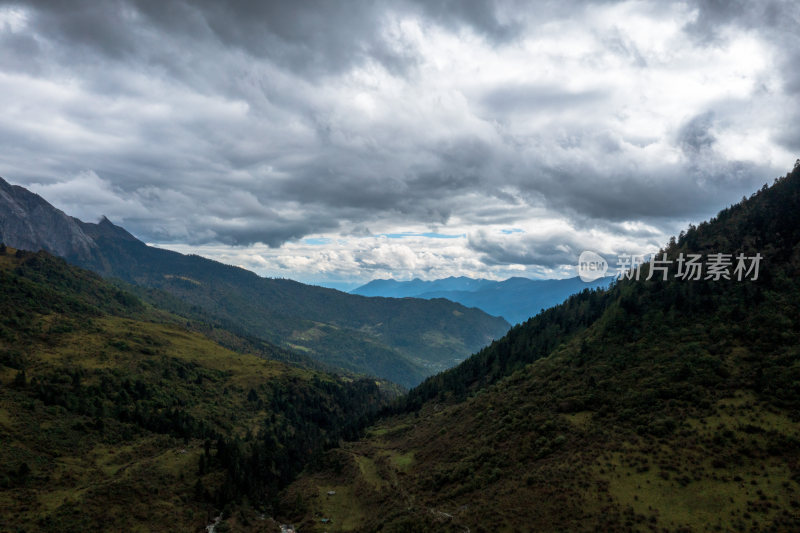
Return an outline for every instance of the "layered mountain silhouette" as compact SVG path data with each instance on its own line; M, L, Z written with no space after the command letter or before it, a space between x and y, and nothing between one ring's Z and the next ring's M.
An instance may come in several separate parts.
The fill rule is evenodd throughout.
M156 289L160 292L138 291L139 296L183 315L196 315L221 322L226 327L302 353L334 367L385 378L407 387L417 384L426 376L450 367L506 332L509 326L505 320L446 300L368 298L282 279L263 278L249 271L193 255L186 255L149 246L104 217L97 223L87 223L69 216L22 187L10 185L0 178L0 241L15 248L37 251L42 249L62 257L74 264L143 288Z
M392 279L375 279L349 292L365 296L377 296L401 298L406 297L420 297L425 294L440 291L476 291L496 283L492 280L471 278L463 276L451 277L435 280L422 280L418 278L408 281L399 281Z
M578 278L537 280L520 277L515 277L502 281L461 277L450 277L438 280L426 281L418 279L407 281L399 281L388 279L374 280L349 292L366 296L411 297L428 299L443 298L460 303L468 307L476 307L494 316L501 316L512 324L523 322L543 310L558 304L574 293L587 289L606 287L611 283L612 278L603 278L590 282L584 282Z

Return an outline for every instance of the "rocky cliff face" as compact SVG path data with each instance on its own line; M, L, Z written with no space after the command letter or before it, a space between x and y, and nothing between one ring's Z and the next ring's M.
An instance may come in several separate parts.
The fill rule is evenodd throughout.
M49 252L64 257L87 261L92 257L95 247L94 240L84 232L77 220L52 206L41 197L19 186L10 185L0 177L0 241L15 248L30 250L44 249Z

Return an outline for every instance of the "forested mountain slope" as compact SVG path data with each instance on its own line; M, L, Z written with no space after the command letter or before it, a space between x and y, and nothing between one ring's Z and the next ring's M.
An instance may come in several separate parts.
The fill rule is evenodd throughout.
M97 276L44 253L23 252L0 246L0 510L0 531L198 531L222 508L236 509L239 522L253 521L262 510L269 516L274 495L319 451L357 433L359 426L385 403L384 384L316 372L228 349L183 325L185 320L150 306ZM228 344L247 346L248 341L228 332Z
M659 271L647 282L651 264L641 270L641 280L621 280L607 291L586 291L512 329L509 334L450 371L434 376L410 392L394 413L372 428L370 437L327 453L327 465L309 471L285 492L283 513L310 531L320 530L318 517L330 517L340 530L354 531L516 531L791 531L800 529L800 166L789 175L668 243L665 250L672 263L665 282ZM732 254L731 279L675 279L678 257L698 253L707 264L716 253ZM735 257L741 252L747 259L762 255L757 280L753 271L737 281Z

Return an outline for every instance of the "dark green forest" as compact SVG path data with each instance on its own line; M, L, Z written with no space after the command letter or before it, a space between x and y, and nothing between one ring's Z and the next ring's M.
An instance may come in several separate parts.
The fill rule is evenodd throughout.
M307 463L342 439L354 439L395 389L370 379L339 377L230 351L183 326L183 319L154 308L90 272L78 269L44 252L34 253L0 248L0 393L3 407L0 434L4 443L0 452L0 486L4 511L0 524L3 530L20 523L22 530L72 531L103 520L86 506L99 500L79 497L81 489L92 491L116 480L100 478L88 467L81 469L81 477L63 479L59 466L70 456L106 446L125 446L154 440L196 450L190 478L183 471L177 485L188 485L188 508L216 510L246 503L248 509L270 510L278 491L294 478ZM32 493L45 494L59 487L74 495L48 513L26 501ZM59 421L52 430L41 427L53 414ZM124 526L120 516L111 522ZM212 363L205 357L211 351Z
M762 256L759 277L756 281L718 280L684 280L675 278L676 266L673 262L667 281L662 281L660 272L648 281L649 264L643 265L639 280L618 280L610 290L586 290L512 328L505 337L493 343L457 367L429 378L405 397L405 408L414 410L427 400L449 394L462 399L466 393L494 383L553 351L557 347L595 323L603 332L593 342L581 341L581 358L588 359L613 336L615 341L659 334L673 337L676 331L691 330L698 324L708 324L712 353L719 353L744 341L765 352L796 341L800 316L798 277L800 266L797 245L800 241L800 171L796 167L794 172L739 203L723 210L712 220L688 228L657 254L674 262L680 254L700 254L723 253L751 257L758 253ZM782 358L766 358L758 372L775 376L786 363ZM800 398L800 388L790 388L774 391L782 398ZM785 386L800 379L800 373L782 376Z

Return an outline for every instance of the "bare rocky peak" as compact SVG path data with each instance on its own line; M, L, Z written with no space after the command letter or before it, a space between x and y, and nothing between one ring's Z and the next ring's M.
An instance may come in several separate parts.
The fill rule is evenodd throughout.
M39 196L20 186L11 185L0 177L0 241L12 247L35 251L43 249L56 255L68 258L88 259L96 246L92 238L85 233L78 221L53 206Z

